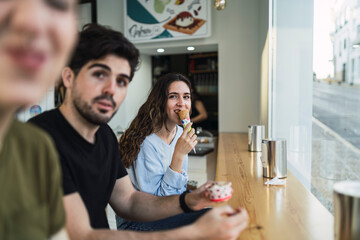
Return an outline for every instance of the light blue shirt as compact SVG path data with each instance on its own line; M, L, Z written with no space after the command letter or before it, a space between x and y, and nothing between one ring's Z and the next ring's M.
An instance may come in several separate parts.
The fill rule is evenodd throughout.
M185 156L182 167L182 173L175 172L169 167L171 162L177 140L181 136L183 129L179 126L177 126L177 131L173 140L170 145L166 143L154 133L146 137L144 141L141 145L139 154L137 158L127 170L132 183L137 190L161 196L180 194L186 190L186 188L188 177L187 173L188 163L188 155Z

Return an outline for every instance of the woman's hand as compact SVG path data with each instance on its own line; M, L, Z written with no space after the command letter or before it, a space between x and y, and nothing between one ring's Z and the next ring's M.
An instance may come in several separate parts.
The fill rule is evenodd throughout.
M191 128L192 123L189 123L184 129L183 133L182 134L178 140L177 143L175 147L175 152L178 151L183 154L185 155L189 153L195 146L198 142L197 139L196 141L197 136L195 133L195 129L193 128Z
M175 171L181 172L181 169L184 158L186 154L187 154L195 147L198 142L196 139L197 137L195 133L195 129L191 128L192 123L188 123L184 130L182 134L178 140L176 144L171 164L170 163L170 168Z

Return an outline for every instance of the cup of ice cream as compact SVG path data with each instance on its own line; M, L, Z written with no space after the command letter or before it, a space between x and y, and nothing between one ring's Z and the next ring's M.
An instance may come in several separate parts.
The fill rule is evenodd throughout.
M219 181L220 182L215 182L212 186L207 189L207 190L209 193L209 199L214 202L219 202L229 200L232 196L232 194L233 190L231 186L231 182Z

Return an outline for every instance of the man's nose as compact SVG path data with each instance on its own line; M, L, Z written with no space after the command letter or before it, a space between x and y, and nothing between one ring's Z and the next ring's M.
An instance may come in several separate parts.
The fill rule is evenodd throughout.
M106 81L106 84L103 89L103 94L112 95L110 96L114 95L116 88L116 79L108 79L108 81Z

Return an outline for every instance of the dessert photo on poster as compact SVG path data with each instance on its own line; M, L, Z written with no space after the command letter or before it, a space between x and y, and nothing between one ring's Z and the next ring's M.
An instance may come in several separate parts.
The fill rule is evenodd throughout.
M150 42L159 41L178 40L209 37L211 34L211 29L210 25L211 15L210 1L206 0L127 0L124 1L125 17L125 34L127 38L133 42Z

